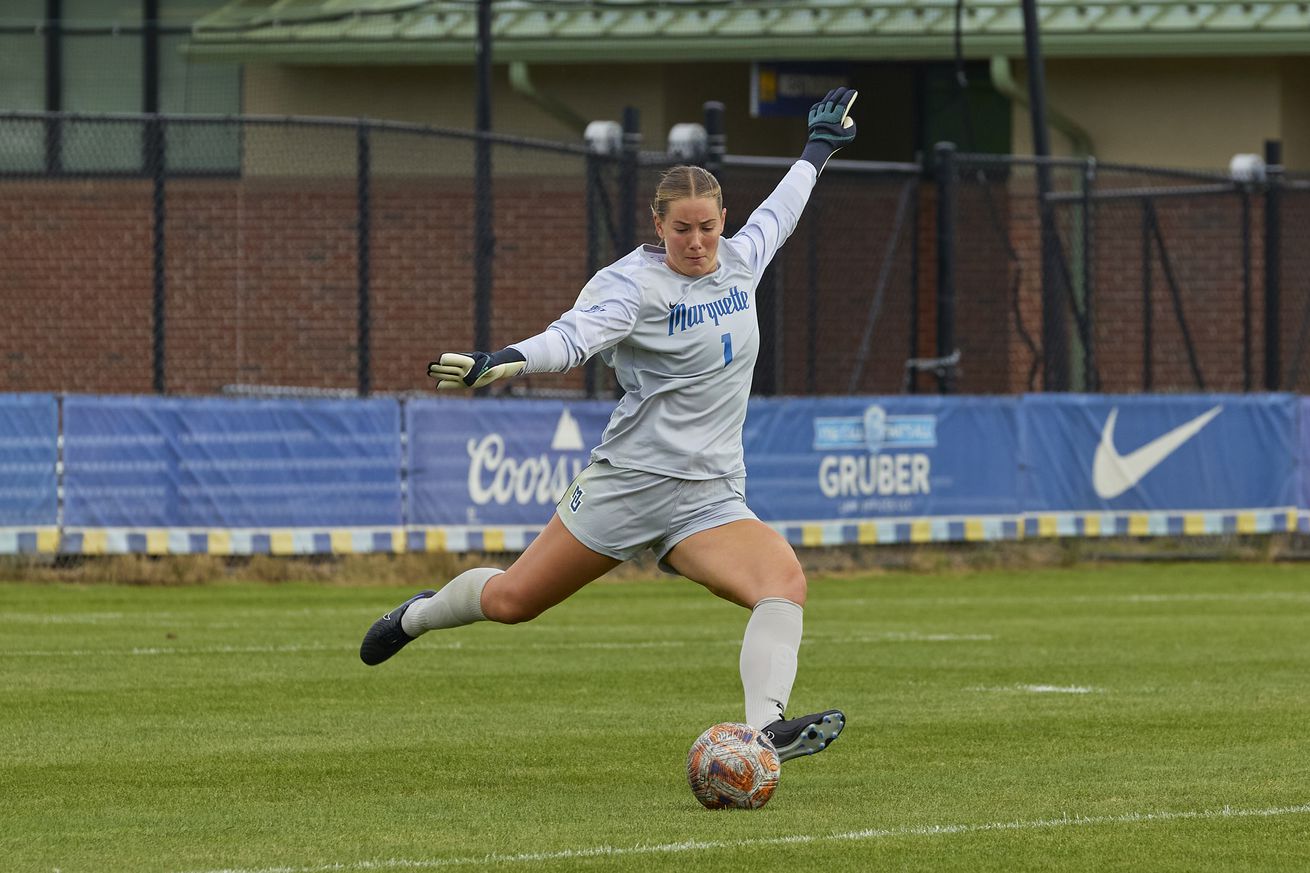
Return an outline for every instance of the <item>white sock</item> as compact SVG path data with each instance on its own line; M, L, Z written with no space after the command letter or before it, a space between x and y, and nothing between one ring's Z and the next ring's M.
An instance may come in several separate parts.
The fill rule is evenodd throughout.
M414 602L401 617L401 626L404 632L412 637L416 637L429 630L458 627L486 619L480 604L482 591L488 580L504 571L491 568L476 568L465 572L451 580L433 596Z
M739 666L745 695L746 722L759 730L783 716L797 671L797 654L803 631L803 610L801 606L784 598L764 598L753 609L744 634Z

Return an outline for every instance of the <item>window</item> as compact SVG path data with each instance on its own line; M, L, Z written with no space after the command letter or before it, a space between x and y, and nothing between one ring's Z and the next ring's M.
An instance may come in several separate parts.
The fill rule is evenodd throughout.
M214 8L214 3L191 0L160 0L161 33L160 37L158 111L167 114L238 115L241 111L240 69L232 64L201 63L188 60L181 52L189 37L187 31L193 22ZM241 130L237 124L196 124L174 123L166 130L166 150L170 169L176 172L219 171L236 172L240 168Z
M9 0L0 21L0 110L42 111L46 103L44 72L46 60L45 41L40 31L40 24L44 20L45 0ZM38 121L6 121L0 128L0 168L39 173L45 166L45 125Z
M240 114L240 68L234 65L189 63L181 52L192 23L218 6L221 0L6 0L0 16L0 110L55 111L86 113ZM151 165L144 125L138 120L96 120L51 121L0 120L0 171L60 174L104 173L141 174ZM165 124L165 161L171 173L230 173L240 167L240 132L236 125L170 123Z
M101 0L61 0L62 43L60 52L61 70L60 108L68 112L107 113L141 113L144 109L142 3L108 2ZM143 133L141 123L70 121L63 126L60 159L61 167L68 172L139 172L143 165Z

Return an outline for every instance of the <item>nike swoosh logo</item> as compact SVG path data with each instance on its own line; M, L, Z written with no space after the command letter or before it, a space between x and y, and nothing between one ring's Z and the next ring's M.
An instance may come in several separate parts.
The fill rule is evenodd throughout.
M1126 455L1120 455L1114 444L1114 431L1118 409L1113 407L1106 421L1094 458L1092 474L1094 491L1103 499L1110 499L1118 496L1133 487L1162 462L1196 434L1223 410L1221 404L1179 426Z

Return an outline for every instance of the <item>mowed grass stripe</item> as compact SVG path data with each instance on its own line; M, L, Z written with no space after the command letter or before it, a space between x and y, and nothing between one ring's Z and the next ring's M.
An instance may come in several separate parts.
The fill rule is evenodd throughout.
M758 814L713 814L694 804L681 771L688 744L708 723L742 716L736 653L747 614L682 580L599 583L531 624L508 628L487 624L427 636L378 669L361 666L356 653L362 630L409 589L288 584L151 587L0 584L0 794L12 799L0 814L0 870L169 873L182 870L365 869L386 859L484 862L489 869L534 863L534 870L614 869L663 871L796 869L1052 870L1304 870L1310 820L1303 814L1224 816L1215 812L1297 809L1306 803L1310 772L1303 746L1310 662L1310 583L1303 568L1278 565L1153 565L944 575L898 574L814 580L793 710L842 706L850 726L830 752L786 765L778 796ZM949 840L924 839L921 829L1067 819L1120 825L960 831ZM732 849L588 857L579 850L708 844ZM1145 811L1182 811L1175 819L1133 821ZM844 840L818 837L867 832L880 836Z
M708 852L763 847L790 846L827 842L854 842L905 837L935 837L1009 831L1023 831L1075 827L1117 826L1193 820L1264 818L1310 814L1310 803L1293 806L1258 809L1234 809L1230 807L1214 810L1133 813L1111 816L1088 817L1065 814L1057 818L1021 821L926 825L885 829L872 828L831 834L798 834L733 841L692 841L655 845L640 845L624 847L602 846L546 852L529 852L514 854L491 854L464 858L390 859L335 863L311 867L233 868L183 873L330 873L334 871L431 869L451 867L541 863L551 861Z
M134 657L216 655L259 655L282 654L295 655L304 653L357 651L359 646L344 644L332 645L288 644L290 645L181 647L166 646L125 649L78 649L0 650L0 657L63 657L76 658L110 656ZM623 642L538 642L494 644L490 643L470 644L459 642L424 642L424 649L476 651L521 650L632 650L714 645L739 646L739 640L654 640ZM802 646L824 643L937 643L983 641L995 639L991 634L934 634L914 632L889 632L882 634L867 634L846 636L818 635L802 642Z

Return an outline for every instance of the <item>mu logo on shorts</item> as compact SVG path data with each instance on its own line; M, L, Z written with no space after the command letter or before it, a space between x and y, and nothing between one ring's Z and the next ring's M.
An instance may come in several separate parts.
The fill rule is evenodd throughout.
M579 486L575 486L575 488L569 504L571 511L575 513L579 510L584 494L583 489Z

